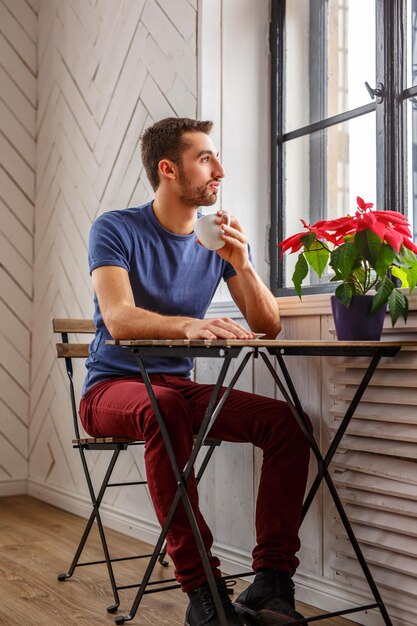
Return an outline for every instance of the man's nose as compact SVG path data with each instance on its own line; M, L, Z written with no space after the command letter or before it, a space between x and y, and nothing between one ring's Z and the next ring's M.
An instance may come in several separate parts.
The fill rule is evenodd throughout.
M225 172L222 165L220 161L216 160L215 164L214 165L212 175L216 178L222 178L225 176Z

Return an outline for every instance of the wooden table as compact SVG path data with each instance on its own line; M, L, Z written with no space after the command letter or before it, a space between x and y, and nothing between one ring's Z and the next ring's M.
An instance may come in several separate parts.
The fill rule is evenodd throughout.
M131 351L135 356L157 418L178 485L177 492L154 552L159 553L174 513L180 500L184 502L201 555L202 560L221 624L227 625L203 543L187 495L186 484L202 445L222 407L250 359L259 357L263 359L271 376L281 392L308 441L317 461L318 468L317 475L303 504L302 519L304 519L323 480L325 481L374 598L373 603L293 622L300 624L336 616L378 608L386 626L392 626L391 620L358 542L329 472L329 466L344 434L365 391L382 357L393 357L401 350L416 349L417 342L374 341L370 342L306 340L266 340L261 338L253 340L119 340L106 343L122 346ZM167 430L156 400L143 360L152 356L175 357L185 356L223 359L223 363L189 460L183 472L178 469ZM325 456L321 452L307 419L284 358L294 355L299 356L369 357L370 361ZM115 617L116 624L122 624L134 617L155 563L151 561L146 574L128 615ZM245 353L219 402L217 400L231 361L239 356L244 348Z

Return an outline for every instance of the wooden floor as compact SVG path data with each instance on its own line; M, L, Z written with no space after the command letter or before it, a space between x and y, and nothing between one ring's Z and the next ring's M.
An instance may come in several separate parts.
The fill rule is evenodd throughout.
M59 583L55 575L66 571L85 524L85 520L27 496L0 497L0 624L6 626L29 626L114 625L114 617L106 612L106 608L113 601L105 565L78 568L72 578ZM150 594L145 597L134 620L126 623L141 626L183 626L188 597L178 589L162 593ZM114 555L142 554L149 546L117 532L109 530L108 535ZM134 584L144 567L144 559L116 564L116 578L127 584ZM128 612L136 590L120 591L122 613ZM96 533L88 545L88 558L101 559L98 539ZM339 618L334 618L315 622L328 626L353 626L352 622ZM172 566L165 568L157 566L158 576L172 578ZM316 610L298 603L298 609L307 616L317 614ZM247 584L240 581L236 584L239 591Z

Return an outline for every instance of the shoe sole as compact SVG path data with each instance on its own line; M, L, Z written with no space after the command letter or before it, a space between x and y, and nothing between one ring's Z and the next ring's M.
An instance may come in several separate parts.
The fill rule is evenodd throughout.
M190 626L190 625L186 620L184 623L184 626ZM246 625L249 623L245 622L242 622L242 624ZM240 618L238 619L240 620L242 619L241 616L237 616ZM235 614L237 615L237 613Z
M298 620L292 618L287 615L281 614L265 609L256 612L243 605L234 602L235 611L241 620L249 626L284 626L288 624L298 624L303 617Z

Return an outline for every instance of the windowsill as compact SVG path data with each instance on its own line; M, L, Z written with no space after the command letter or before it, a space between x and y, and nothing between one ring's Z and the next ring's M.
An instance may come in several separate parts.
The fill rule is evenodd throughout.
M330 299L332 294L329 293L325 294L316 294L305 296L300 300L297 295L280 297L278 299L281 317L296 317L318 315L328 315L332 314ZM213 302L208 311L208 317L217 317L226 316L234 319L238 319L242 317L241 313L233 301ZM417 311L417 295L412 295L408 297L410 311Z
M332 313L331 309L330 298L332 294L328 293L324 294L315 294L304 296L301 299L296 295L280 297L278 299L280 311L282 317L304 316L315 315L324 315Z
M278 297L280 312L282 317L296 316L317 315L331 314L330 294L315 294L304 296L301 301L297 296L292 296ZM226 316L234 319L243 317L233 301L221 301L212 303L208 311L208 317L215 317Z

